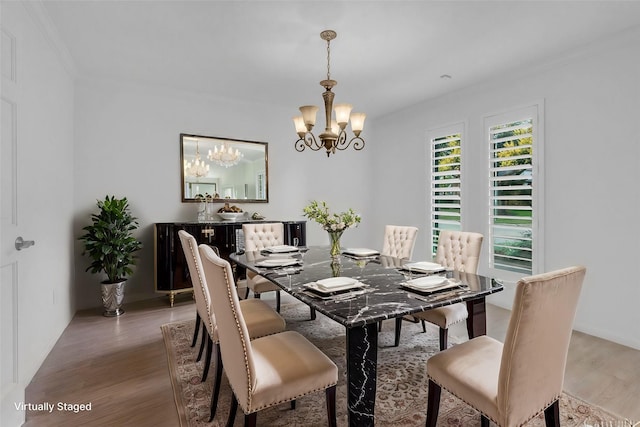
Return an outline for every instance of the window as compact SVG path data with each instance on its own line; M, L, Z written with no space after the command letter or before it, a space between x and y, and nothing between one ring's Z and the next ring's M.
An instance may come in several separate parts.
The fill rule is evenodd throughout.
M432 255L436 252L439 234L441 230L461 230L461 146L463 124L430 132L429 144L430 148L430 169L431 246Z
M541 159L542 144L539 137L537 106L518 111L490 117L485 120L489 147L489 231L490 255L489 266L494 269L512 272L519 275L535 273L540 262L541 251L537 250L541 240L538 231L542 211L540 207L542 182L541 168L538 159Z

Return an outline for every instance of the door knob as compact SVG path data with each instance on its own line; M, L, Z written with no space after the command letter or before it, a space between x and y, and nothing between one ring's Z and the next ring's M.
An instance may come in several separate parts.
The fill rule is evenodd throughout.
M15 248L18 250L26 249L35 244L35 240L25 240L20 236L16 238L15 243Z

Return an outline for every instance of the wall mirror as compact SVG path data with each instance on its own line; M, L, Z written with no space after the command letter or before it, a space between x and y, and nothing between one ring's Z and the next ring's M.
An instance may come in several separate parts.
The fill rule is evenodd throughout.
M268 143L262 142L186 134L181 134L180 138L182 202L196 202L201 197L211 196L214 202L268 202Z

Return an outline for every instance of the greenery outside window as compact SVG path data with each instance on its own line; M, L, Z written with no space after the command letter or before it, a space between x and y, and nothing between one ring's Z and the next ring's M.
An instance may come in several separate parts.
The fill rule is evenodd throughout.
M540 228L542 211L541 204L542 175L540 162L542 149L538 116L538 105L517 111L489 117L485 120L489 149L489 244L490 254L489 267L522 275L535 274L539 269L542 251L537 249L541 243Z
M431 253L435 256L440 230L454 230L458 231L462 229L461 218L461 180L462 176L461 159L463 123L429 132L430 163L429 167L430 175L430 209Z

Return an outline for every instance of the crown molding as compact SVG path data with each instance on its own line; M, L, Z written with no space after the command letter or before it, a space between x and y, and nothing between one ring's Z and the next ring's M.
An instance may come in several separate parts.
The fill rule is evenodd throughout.
M65 69L73 79L78 78L78 70L75 62L67 47L61 38L56 27L44 5L43 0L32 0L24 1L20 2L31 17L33 21L40 30L42 34L49 43Z

